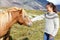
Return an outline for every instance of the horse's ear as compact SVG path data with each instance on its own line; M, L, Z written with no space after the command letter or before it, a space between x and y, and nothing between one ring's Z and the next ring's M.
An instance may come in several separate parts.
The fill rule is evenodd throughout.
M22 9L17 11L20 12L18 13L22 14Z

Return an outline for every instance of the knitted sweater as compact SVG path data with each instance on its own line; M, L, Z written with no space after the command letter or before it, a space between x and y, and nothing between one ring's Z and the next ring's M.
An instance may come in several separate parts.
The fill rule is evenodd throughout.
M33 22L39 20L45 19L45 28L44 32L45 32L53 36L55 36L57 34L59 27L59 17L57 13L53 12L54 13L47 13L36 17L30 20Z

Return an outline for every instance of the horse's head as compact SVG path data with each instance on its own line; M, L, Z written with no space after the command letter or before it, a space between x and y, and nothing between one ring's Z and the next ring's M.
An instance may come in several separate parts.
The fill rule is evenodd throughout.
M27 16L27 12L23 9L18 9L19 14L18 21L19 22L25 25L31 26L29 25L31 25L31 21L29 17Z
M14 7L9 9L8 8L8 12L11 12L12 15L15 19L17 15L17 21L22 24L26 25L30 25L31 23L30 19L27 15L26 11L25 10L21 8Z

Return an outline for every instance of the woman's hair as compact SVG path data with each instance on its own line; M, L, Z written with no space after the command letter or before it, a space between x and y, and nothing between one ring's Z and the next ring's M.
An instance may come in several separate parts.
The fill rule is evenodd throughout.
M57 12L56 6L51 2L49 2L46 4L53 8L53 12L54 12L58 13Z

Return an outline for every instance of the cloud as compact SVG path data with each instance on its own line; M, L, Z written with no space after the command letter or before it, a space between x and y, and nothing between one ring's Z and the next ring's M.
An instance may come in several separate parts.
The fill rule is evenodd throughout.
M57 5L60 5L60 0L46 0L53 3Z

